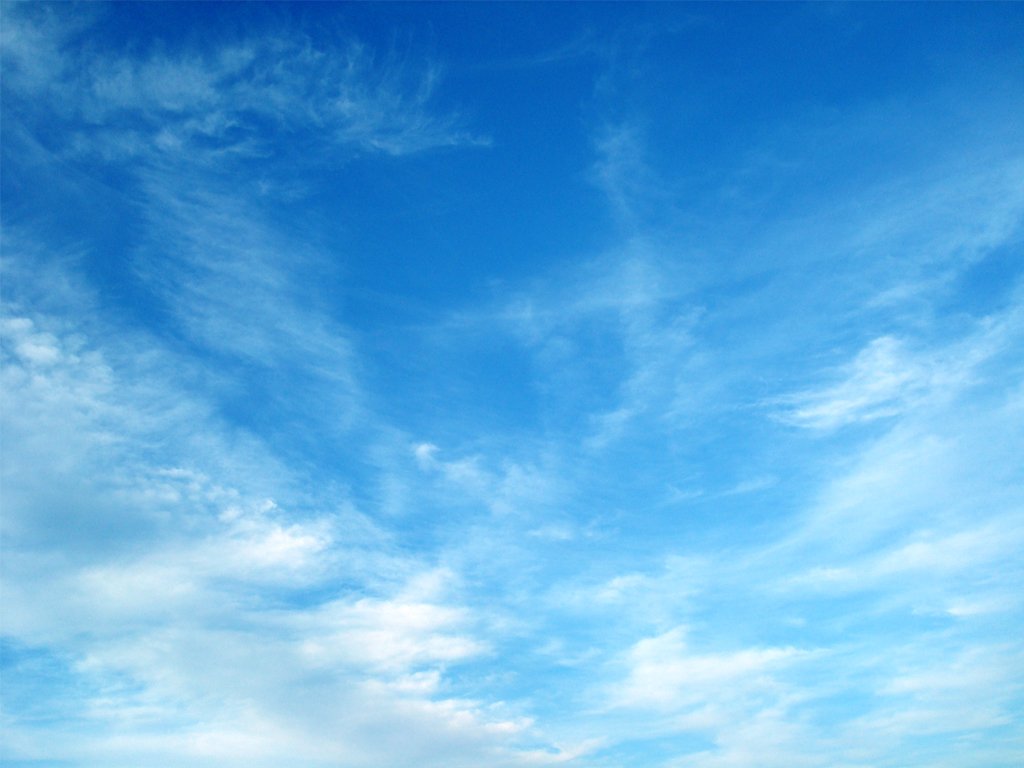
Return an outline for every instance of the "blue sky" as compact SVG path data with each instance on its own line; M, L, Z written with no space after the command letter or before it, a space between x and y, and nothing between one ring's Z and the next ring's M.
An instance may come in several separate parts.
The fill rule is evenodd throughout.
M2 8L3 428L2 757L5 766L576 766L590 768L1020 766L1024 752L1024 7L1016 4L469 4L3 4Z

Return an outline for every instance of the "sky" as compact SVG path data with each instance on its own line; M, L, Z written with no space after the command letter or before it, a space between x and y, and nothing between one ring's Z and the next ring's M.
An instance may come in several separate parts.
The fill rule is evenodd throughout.
M1024 762L1024 4L62 4L4 2L2 11L2 539L0 543L0 763L6 766L172 768L176 766L704 768L1011 768Z

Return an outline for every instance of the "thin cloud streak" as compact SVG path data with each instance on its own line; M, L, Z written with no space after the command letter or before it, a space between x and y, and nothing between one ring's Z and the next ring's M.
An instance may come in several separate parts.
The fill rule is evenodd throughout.
M234 156L264 158L274 152L271 135L290 134L302 147L304 134L313 130L321 146L379 152L400 156L444 146L485 145L489 142L460 128L457 116L438 117L428 108L441 73L431 64L414 69L403 61L376 61L371 52L357 41L347 42L341 54L321 49L301 30L286 30L205 50L154 53L143 57L73 47L84 23L52 8L24 9L8 7L5 87L22 95L42 88L63 119L81 121L86 127L73 133L63 152L94 154L111 159L158 159L172 157L206 165ZM116 127L134 123L130 130Z

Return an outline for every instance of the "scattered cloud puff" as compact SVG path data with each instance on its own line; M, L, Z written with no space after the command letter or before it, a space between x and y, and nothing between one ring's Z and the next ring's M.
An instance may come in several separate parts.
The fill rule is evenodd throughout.
M637 642L628 653L627 662L630 667L628 677L614 696L616 705L665 710L678 710L695 706L714 708L716 698L733 696L737 689L754 685L772 686L771 680L767 676L771 668L785 663L800 653L791 648L745 649L733 653L697 654L688 652L685 641L685 629L677 628L663 634Z

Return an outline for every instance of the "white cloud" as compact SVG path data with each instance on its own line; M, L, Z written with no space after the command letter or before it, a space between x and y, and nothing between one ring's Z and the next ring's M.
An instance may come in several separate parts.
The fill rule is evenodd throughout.
M657 710L677 710L689 707L707 706L711 703L752 695L758 689L770 689L775 685L770 676L773 670L792 662L805 653L793 648L755 648L723 653L693 653L687 647L684 628L675 628L663 634L638 641L628 652L626 662L629 667L628 677L611 695L617 706L649 708Z
M652 181L651 173L644 160L643 143L640 138L640 130L636 125L624 124L604 129L596 142L598 158L593 171L595 180L617 212L627 218L633 218L637 206Z
M828 429L860 421L868 421L898 414L904 405L904 401L918 392L927 384L927 371L906 356L899 341L891 337L880 337L870 342L842 372L840 383L819 392L793 397L798 402L785 416L786 420L799 426L821 429Z
M143 335L116 334L100 317L73 331L61 317L14 305L3 326L4 435L19 451L4 450L4 634L12 646L68 664L53 695L74 715L65 724L41 729L24 717L5 723L6 758L90 760L108 765L271 765L293 759L308 764L530 765L562 759L559 751L536 753L540 739L526 713L493 702L454 698L447 669L491 652L476 612L451 595L456 576L392 551L388 538L345 499L306 491L254 440L226 427L200 395L183 386L188 366ZM7 691L50 684L15 666L4 670ZM32 295L32 286L20 284L18 295ZM400 731L404 739L381 738Z
M536 508L547 506L558 494L560 484L554 472L544 466L526 465L510 460L501 461L497 468L485 467L482 456L470 456L448 460L440 458L442 452L438 446L426 442L413 445L412 452L421 471L439 476L442 493L449 494L454 503L480 505L497 515L517 515L528 519Z
M923 526L904 536L893 534L894 544L880 543L871 549L869 554L853 558L831 555L835 564L818 566L781 578L780 583L787 590L798 589L820 594L872 591L885 587L890 602L900 600L911 603L917 612L948 614L965 618L1011 608L1002 593L1004 578L990 575L993 571L1000 573L1009 567L1024 541L1024 530L1019 515L1005 514L986 524L940 533ZM956 591L962 595L950 601Z
M43 13L12 6L5 14L5 58L10 75L4 86L29 99L44 99L57 115L73 120L70 133L77 138L62 150L105 156L128 155L156 159L169 152L177 162L206 162L236 155L265 156L273 151L266 135L268 126L299 141L301 132L313 132L316 145L330 149L347 148L403 155L437 147L488 143L461 128L457 115L436 115L430 107L441 74L435 64L414 65L394 57L379 57L356 40L343 41L337 50L320 49L298 29L280 29L212 49L154 53L139 57L79 44L84 20L56 9ZM131 122L132 128L114 127Z
M847 425L897 416L916 408L945 406L966 389L984 382L981 370L991 359L1005 354L1020 337L1020 310L1017 302L991 316L981 318L960 338L935 345L925 350L910 350L906 342L891 336L882 336L872 340L835 373L837 382L818 390L813 390L781 398L777 403L788 406L778 417L792 425L819 430L830 430Z
M377 600L365 598L354 601L337 601L322 606L310 616L311 624L303 629L302 652L315 665L340 663L357 667L364 666L390 674L403 675L426 664L444 664L461 661L480 654L486 650L486 646L470 636L458 633L468 624L469 616L467 611L437 603L400 596L392 600Z

